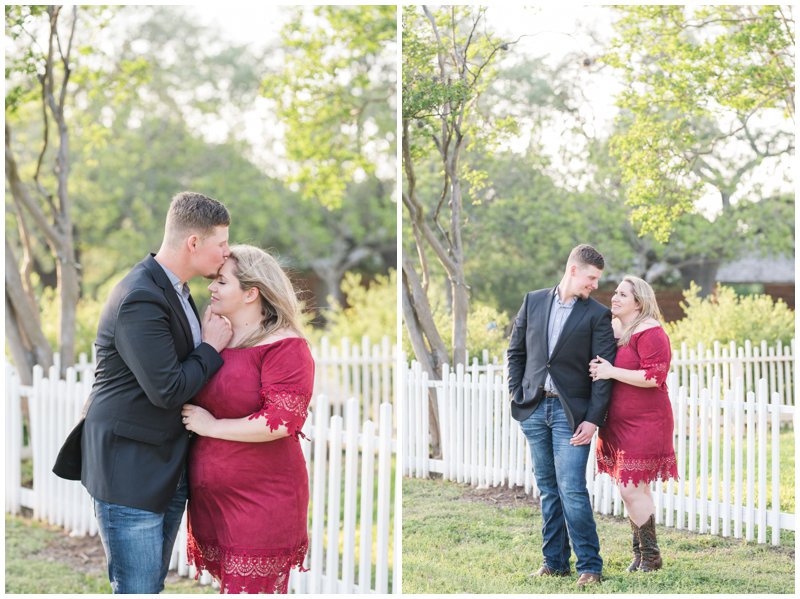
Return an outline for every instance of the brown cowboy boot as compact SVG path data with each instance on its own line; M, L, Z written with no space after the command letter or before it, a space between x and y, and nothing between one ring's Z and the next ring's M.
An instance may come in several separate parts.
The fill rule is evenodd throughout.
M639 535L641 559L639 570L643 572L648 572L657 570L662 567L662 560L656 538L655 521L654 516L652 513L650 517L639 529Z
M632 540L633 560L630 564L627 569L628 572L634 572L638 570L641 562L641 557L639 535L639 527L635 525L632 519L629 518L632 532Z

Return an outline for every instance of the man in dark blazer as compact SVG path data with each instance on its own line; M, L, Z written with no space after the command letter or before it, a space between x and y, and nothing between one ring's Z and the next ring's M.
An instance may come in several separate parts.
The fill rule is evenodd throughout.
M600 582L603 562L599 554L599 542L587 488L585 474L591 440L597 428L604 424L610 393L611 380L591 381L588 363L597 355L613 362L616 350L609 309L589 297L597 287L604 265L603 256L589 245L578 245L570 254L563 278L557 287L528 293L515 319L507 354L508 378L512 415L519 423L528 440L536 481L541 497L544 566L532 576L564 576L570 573L570 539L575 552L579 586Z
M228 239L229 213L221 203L197 193L183 192L173 197L167 218L163 243L158 253L142 260L114 287L101 314L96 341L97 364L82 436L81 481L95 501L95 512L108 562L109 579L114 593L159 593L162 589L187 497L185 466L189 436L182 423L181 407L192 399L223 363L219 353L227 344L233 332L228 321L207 311L201 332L200 319L186 283L195 276L214 277L229 254Z

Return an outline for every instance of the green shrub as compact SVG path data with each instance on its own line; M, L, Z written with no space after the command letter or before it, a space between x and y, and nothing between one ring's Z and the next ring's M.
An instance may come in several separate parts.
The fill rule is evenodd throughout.
M95 340L99 318L106 298L99 300L94 300L88 297L84 297L79 300L76 311L75 351L77 360L77 355L83 352L91 358L92 346ZM56 291L51 288L46 288L39 299L42 327L44 334L54 351L58 351L58 341L60 326L60 301Z
M327 322L323 329L312 329L306 326L306 334L312 343L317 344L322 336L327 336L332 345L338 345L342 338L346 337L358 344L363 336L368 336L373 343L379 343L384 336L388 336L392 341L396 338L397 316L397 304L396 271L391 269L387 275L378 275L368 286L364 286L361 274L351 272L345 273L340 289L346 298L347 307L331 300L331 308L323 314Z
M502 363L508 344L508 338L506 333L509 323L509 316L486 304L474 302L471 307L468 322L467 341L469 356L476 356L480 359L482 352L486 349L490 358L496 358Z
M481 355L484 350L488 351L490 359L495 357L502 362L508 345L508 338L506 333L510 321L508 315L499 311L493 307L476 301L471 301L467 324L467 348L470 359L475 356L481 359ZM432 306L434 321L447 349L448 354L452 357L452 317L441 302L440 303ZM407 330L404 326L402 331L403 341L403 348L406 354L411 359L414 355Z
M794 312L780 299L775 301L768 295L755 295L737 296L732 287L718 286L714 295L706 298L699 298L699 289L693 282L689 290L684 291L684 301L680 304L686 314L686 318L664 326L674 348L684 342L691 347L700 342L709 345L716 341L724 344L734 341L742 345L746 339L757 345L764 339L771 344L779 340L786 344L794 337Z

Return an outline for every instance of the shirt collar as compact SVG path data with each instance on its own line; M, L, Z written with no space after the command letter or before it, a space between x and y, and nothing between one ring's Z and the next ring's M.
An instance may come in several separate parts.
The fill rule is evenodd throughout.
M182 283L177 275L174 273L167 267L159 262L159 264L166 274L171 283L175 290L179 293L183 293L186 287L186 283Z
M573 306L577 300L577 296L573 296L570 300L566 302L562 302L560 296L558 292L558 285L554 289L553 294L556 302L558 306L567 308Z

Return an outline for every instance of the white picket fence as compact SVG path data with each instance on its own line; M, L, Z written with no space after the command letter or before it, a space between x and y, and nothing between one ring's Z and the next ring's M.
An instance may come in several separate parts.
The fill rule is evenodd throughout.
M779 545L781 530L795 530L795 514L780 511L780 448L781 416L794 417L795 407L782 405L775 391L770 401L767 380L758 380L756 392L745 392L743 378L735 379L732 389L722 389L720 377L712 377L709 388L699 388L699 377L693 375L689 387L678 385L678 374L670 373L668 381L675 425L674 439L679 475L678 481L652 482L657 522L675 528L734 537L747 539L767 543L768 526L771 530L769 542ZM481 487L520 486L538 496L526 439L511 415L507 386L497 365L474 375L460 366L453 373L445 366L443 380L429 380L417 362L413 362L401 382L404 475L423 479L434 472L449 480ZM624 509L617 487L607 474L597 474L594 456L595 436L585 477L596 513L623 515ZM431 458L428 400L430 390L435 394L441 433L441 458Z
M303 431L311 441L301 441L308 467L311 500L309 514L310 546L305 566L309 572L293 571L290 578L290 593L399 593L400 525L400 493L392 490L392 474L397 450L394 438L395 427L391 394L377 396L381 401L376 408L374 391L360 397L332 402L326 394L315 393ZM67 369L64 380L57 376L58 367L54 365L46 379L41 368L35 368L33 386L21 386L13 368L5 365L6 415L5 461L6 471L6 512L18 513L23 506L33 510L33 517L67 529L74 535L98 534L91 499L79 482L60 479L50 472L60 445L78 418L93 381L93 366L83 357L78 367ZM352 365L340 356L335 364L326 364L324 355L316 358L318 367L339 373L338 384L367 370L370 388L383 390L386 376L393 377L394 363L387 370L385 362L392 354L383 342L378 351L371 350L367 359ZM173 553L171 567L182 576L195 576L195 570L186 564L186 523L184 518ZM27 451L33 459L33 488L22 488L21 477L22 454ZM23 447L22 397L27 397L29 413L29 447ZM399 490L400 468L395 471L395 488ZM212 580L205 572L199 580L207 585Z
M731 389L738 378L743 379L745 392L756 392L758 380L764 380L768 383L769 401L773 401L777 393L778 403L785 405L794 405L794 372L795 339L785 346L780 340L770 346L763 340L757 346L747 339L742 346L732 341L727 346L715 341L709 348L700 343L694 348L690 348L684 343L678 348L673 348L671 371L678 374L678 386L689 386L692 376L697 376L701 388L709 386L714 376L720 378L722 389Z
M689 386L692 376L697 376L701 388L709 386L713 377L719 377L723 389L731 388L737 378L743 378L746 392L755 392L758 380L767 380L770 403L777 396L781 405L794 405L795 357L795 339L792 339L786 346L779 340L772 345L763 340L757 345L746 339L741 346L732 341L727 345L716 341L709 346L700 343L695 347L690 348L683 342L680 347L673 347L670 372L678 375L678 386ZM503 360L490 356L485 350L480 357L472 356L467 362L474 379L481 373L486 373L491 379L498 375L505 377L505 365Z
M362 414L377 421L379 417L379 406L384 403L393 403L397 361L397 346L393 344L388 336L384 336L378 344L365 335L358 344L347 338L342 338L338 345L331 344L327 337L322 337L318 345L314 345L311 349L315 362L315 378L314 385L315 393L329 396L332 413L342 415L345 398L356 397L360 402ZM84 371L94 371L96 359L93 346L93 353L90 360L84 353L79 355L79 360L75 367L80 377ZM60 355L54 354L54 364L60 371Z
M342 415L343 403L340 398L356 397L360 399L362 414L377 421L379 417L379 406L384 403L393 403L394 387L397 359L397 346L392 344L389 337L383 337L379 344L373 344L369 338L364 336L359 344L354 344L347 338L343 338L338 346L331 345L327 337L323 337L318 346L312 347L312 353L315 359L315 391L324 394L331 399L331 406L333 413Z

